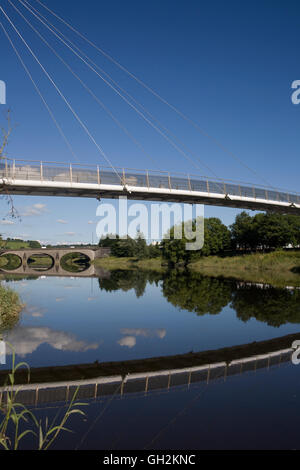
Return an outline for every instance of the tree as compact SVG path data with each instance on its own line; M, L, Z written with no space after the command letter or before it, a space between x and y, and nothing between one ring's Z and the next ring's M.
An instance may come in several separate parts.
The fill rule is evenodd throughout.
M117 234L109 234L105 236L103 236L101 237L98 244L99 247L107 247L111 248L112 246L116 244L119 239L119 235Z
M201 255L204 256L215 255L224 253L224 251L229 249L231 244L231 237L230 230L222 223L220 219L216 218L208 218L204 220L204 243L203 247L201 251Z
M291 215L287 215L286 217L288 224L290 228L291 235L290 238L290 242L293 247L299 246L300 244L300 218L299 216Z
M268 213L264 214L259 214L255 215L254 219L254 223L256 226L257 234L260 245L264 248L276 248L283 247L287 245L291 242L292 237L292 233L286 216L281 214L273 213Z
M130 237L129 236L125 239L119 238L111 247L111 252L112 256L121 257L134 257L136 254L136 241Z
M294 246L300 245L300 217L292 215L287 215L270 212L266 213L259 213L252 217L244 211L236 216L235 222L231 226L232 242L236 248L251 249L263 248L264 249L274 249L284 247L290 244Z
M233 245L237 248L248 249L252 249L256 248L259 243L257 231L254 222L254 218L250 216L247 212L244 211L236 216L234 224L230 226Z
M136 244L136 248L135 249L136 251L136 255L138 259L144 259L148 257L149 257L149 252L148 247L145 240L144 236L141 232L137 232L137 235L135 240Z
M162 256L172 265L179 264L181 263L186 265L202 256L214 255L223 253L226 250L230 248L230 230L217 218L208 218L204 220L204 244L201 250L186 250L186 243L192 242L186 238L184 234L184 223L181 224L182 238L176 239L175 233L179 226L173 226L164 238L162 242ZM196 227L196 223L195 219L192 223L192 229L195 233Z
M41 248L41 244L37 241L33 240L31 240L27 243L29 243L29 247L34 249L36 248L40 249L38 248Z
M158 244L152 246L148 246L142 233L138 231L135 240L129 236L125 239L120 238L118 234L114 235L111 234L101 238L99 242L99 247L109 247L111 250L111 255L117 257L136 257L139 259L143 259L151 257L157 257L161 255L160 250Z
M161 256L161 250L160 245L157 241L157 243L149 245L148 250L149 258L157 258Z
M170 265L175 265L181 263L187 264L189 257L188 253L186 249L186 244L189 240L185 239L184 235L179 239L177 239L175 235L176 227L177 226L173 226L168 232L165 236L161 243L162 249L162 256L167 260ZM181 224L181 229L183 234L184 234L183 229L183 224Z

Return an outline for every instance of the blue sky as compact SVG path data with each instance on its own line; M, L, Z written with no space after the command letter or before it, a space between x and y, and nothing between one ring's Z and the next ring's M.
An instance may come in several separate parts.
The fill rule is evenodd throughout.
M291 103L291 83L300 78L299 42L300 38L300 5L298 1L226 1L205 2L200 0L126 1L95 2L91 0L80 1L52 0L43 2L196 122L247 165L242 165L193 128L82 40L47 13L36 0L30 0L30 4L39 10L121 85L137 99L196 154L217 176L262 184L266 180L275 186L299 191L299 149L300 107ZM17 0L13 2L120 121L143 146L151 158L145 156L115 124L18 15L7 0L3 0L1 4L81 118L86 124L115 166L137 168L148 168L213 175L197 161L197 169L145 123L141 118L78 59L52 36ZM2 31L0 30L1 67L0 78L7 84L7 104L12 110L15 127L8 149L9 157L64 162L76 162L57 130ZM15 204L21 215L21 222L1 221L0 234L38 239L46 242L70 242L95 240L97 200L73 198L14 197ZM81 162L107 165L83 131L0 11L1 21L10 35ZM205 215L219 217L227 224L232 223L237 211L225 208L205 207ZM1 126L5 123L5 105L0 107ZM8 207L2 202L0 216L5 216ZM253 168L258 173L251 173L245 166Z

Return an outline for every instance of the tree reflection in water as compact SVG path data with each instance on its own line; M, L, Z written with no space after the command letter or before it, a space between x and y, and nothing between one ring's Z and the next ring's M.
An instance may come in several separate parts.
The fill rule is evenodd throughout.
M148 283L157 285L162 278L161 273L156 272L152 271L130 270L115 270L111 271L109 279L98 279L100 289L109 292L120 290L126 292L132 289L136 290L135 291L137 299L138 298L144 295L145 290Z
M194 312L198 315L211 314L219 314L228 304L231 300L231 294L232 286L230 282L225 282L219 279L210 277L204 277L198 274L187 271L183 272L173 270L164 278L162 292L168 301L178 308Z
M300 290L296 289L279 288L275 288L268 286L260 288L254 285L245 285L233 291L231 306L236 312L238 318L246 323L250 318L254 318L259 321L264 322L273 327L278 327L286 323L300 323Z
M171 304L180 309L195 313L200 316L207 314L215 315L221 313L224 308L228 306L235 310L237 316L241 321L246 322L252 318L274 327L278 327L287 323L300 323L300 289L294 288L276 288L269 285L259 285L204 276L198 273L174 269L163 273L138 270L120 270L112 271L109 279L99 279L99 289L110 292L121 290L126 292L134 288L137 298L143 296L148 283L157 285L160 283L163 295Z

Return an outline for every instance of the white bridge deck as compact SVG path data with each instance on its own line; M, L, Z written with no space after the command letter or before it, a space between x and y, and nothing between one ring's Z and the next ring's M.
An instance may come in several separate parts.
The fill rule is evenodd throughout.
M99 166L30 161L2 158L0 162L0 192L15 195L58 196L100 198L115 198L126 195L129 199L174 202L223 206L256 210L267 210L300 215L300 194L287 192L268 187L222 180L212 180L206 177L178 174L173 174L166 172L117 168L115 173L112 169L104 168Z

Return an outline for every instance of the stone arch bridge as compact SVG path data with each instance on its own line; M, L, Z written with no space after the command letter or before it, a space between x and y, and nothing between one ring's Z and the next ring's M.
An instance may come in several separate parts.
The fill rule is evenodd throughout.
M1 269L2 272L17 274L31 274L36 275L40 270L31 267L28 263L29 258L38 255L38 256L43 255L49 256L52 260L52 265L47 269L42 271L48 275L62 275L67 272L70 276L70 272L65 270L61 265L62 258L66 255L74 253L79 253L86 256L91 262L98 258L107 257L110 253L110 248L100 248L96 249L88 248L79 248L60 248L38 249L7 250L0 251L0 256L11 255L16 255L20 260L20 266L12 270L6 270L4 265ZM94 273L93 265L83 271L82 270L82 275L87 276L90 270L92 276ZM77 275L81 273L76 273Z

